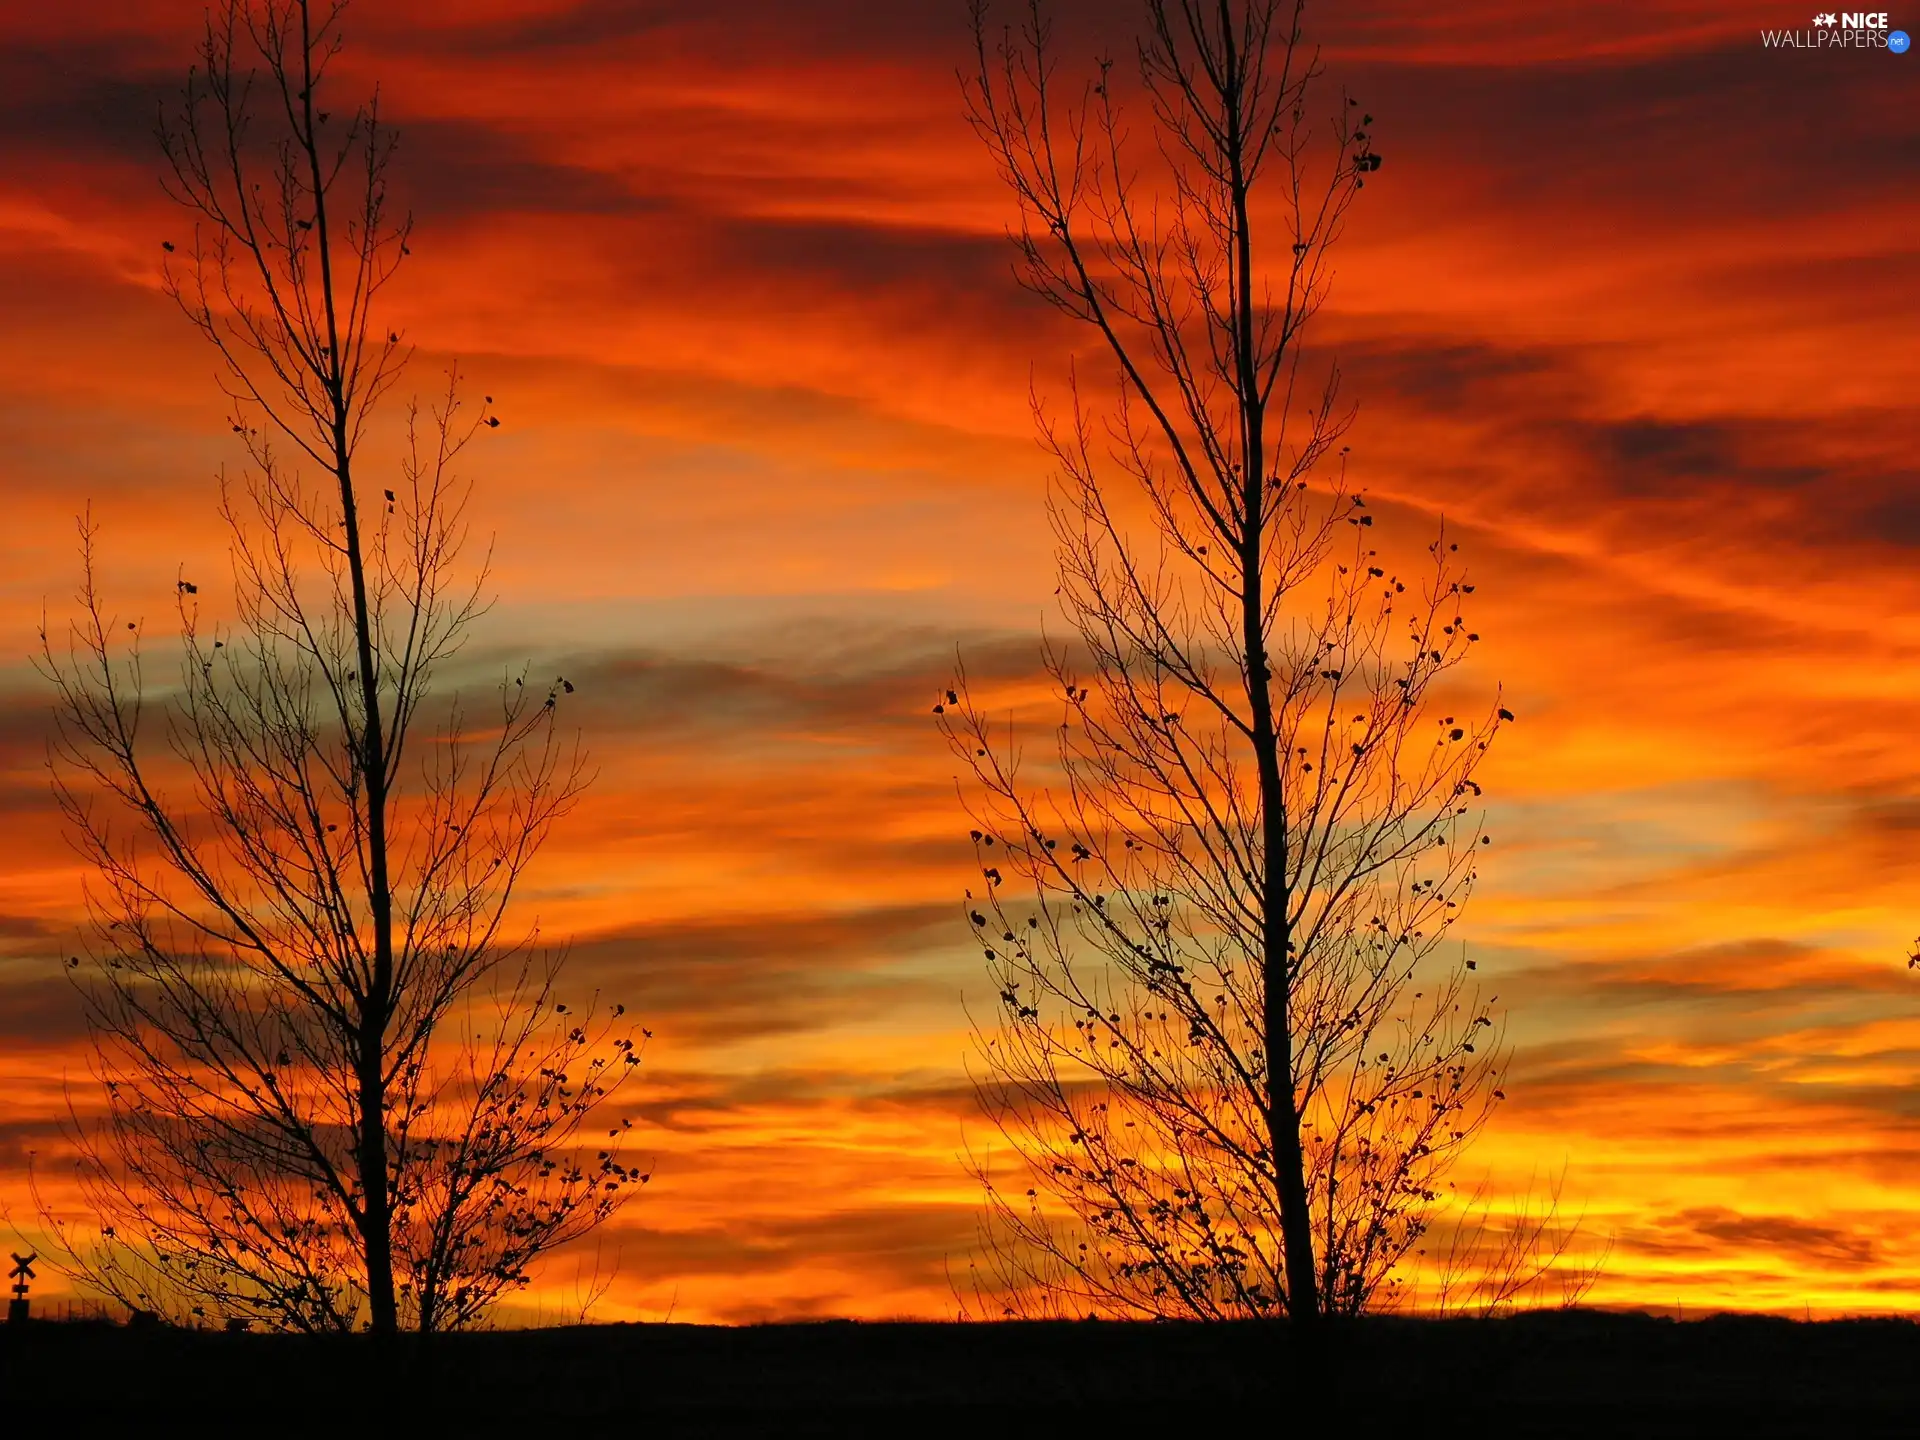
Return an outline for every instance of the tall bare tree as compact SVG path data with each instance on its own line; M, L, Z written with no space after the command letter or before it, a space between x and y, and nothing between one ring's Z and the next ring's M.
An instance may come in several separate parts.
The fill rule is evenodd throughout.
M221 514L231 532L234 610L222 624L202 618L196 583L177 582L182 651L178 686L152 697L143 681L138 625L111 620L96 585L92 525L83 525L85 580L64 646L43 635L43 662L60 698L55 788L94 872L92 967L74 957L104 1091L104 1119L78 1122L82 1180L100 1218L102 1245L81 1252L81 1277L129 1304L309 1329L463 1326L527 1277L533 1260L604 1221L641 1177L618 1159L618 1131L579 1158L597 1107L639 1061L620 1007L571 1009L556 999L557 958L508 920L516 885L586 779L580 752L555 726L566 683L501 682L497 703L472 714L445 690L449 670L484 608L485 565L462 565L467 490L454 466L490 414L464 411L453 375L436 403L411 405L387 482L369 486L360 454L409 353L398 332L375 323L380 297L407 253L411 225L388 194L396 140L373 99L350 110L326 98L342 10L299 0L229 0L215 11L180 104L161 120L169 191L195 218L191 246L167 246L166 287L215 352L248 464L238 483L221 482Z
M1303 1325L1378 1303L1438 1201L1445 1171L1501 1096L1498 1036L1461 955L1441 948L1475 881L1477 767L1509 712L1447 700L1451 674L1478 637L1466 627L1468 583L1444 528L1411 571L1380 555L1365 498L1348 484L1338 370L1308 375L1302 339L1330 289L1329 256L1353 199L1380 163L1366 117L1348 100L1329 119L1315 108L1320 64L1301 36L1302 5L1274 0L1144 0L1136 85L1111 62L1064 94L1046 15L1034 0L1018 26L995 31L976 7L977 71L964 79L971 121L1018 201L1021 281L1094 336L1114 378L1095 393L1075 378L1066 419L1035 403L1040 435L1058 470L1050 502L1069 643L1048 645L1045 666L1065 710L1047 776L1029 780L1016 742L960 678L936 708L951 746L971 771L983 889L968 904L1001 1004L977 1029L981 1095L1028 1177L1011 1190L989 1177L989 1288L1041 1309L1208 1318L1286 1314ZM1129 96L1145 111L1146 143L1129 146Z

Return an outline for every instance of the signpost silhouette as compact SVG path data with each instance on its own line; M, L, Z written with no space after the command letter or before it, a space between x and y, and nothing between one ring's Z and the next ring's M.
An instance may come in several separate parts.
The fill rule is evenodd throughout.
M29 1307L28 1292L30 1283L35 1277L32 1266L37 1257L37 1252L31 1252L27 1255L11 1254L14 1265L8 1276L12 1280L13 1297L10 1302L8 1316L9 1323L23 1323L29 1318Z

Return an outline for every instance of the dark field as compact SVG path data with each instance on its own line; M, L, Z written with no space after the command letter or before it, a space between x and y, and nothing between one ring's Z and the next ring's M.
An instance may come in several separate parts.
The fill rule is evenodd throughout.
M894 1433L1205 1434L1214 1421L1253 1421L1261 1435L1888 1435L1920 1432L1920 1326L1904 1321L1794 1322L1738 1316L1683 1322L1641 1315L1554 1313L1494 1321L1364 1321L1336 1333L1328 1356L1308 1365L1290 1353L1285 1331L1259 1326L1064 1324L811 1324L732 1329L676 1325L612 1326L464 1335L395 1351L395 1380L370 1428L362 1405L376 1356L366 1342L46 1323L0 1328L0 1407L8 1433L138 1433L144 1421L216 1431L440 1434L506 1426L538 1434L707 1435Z

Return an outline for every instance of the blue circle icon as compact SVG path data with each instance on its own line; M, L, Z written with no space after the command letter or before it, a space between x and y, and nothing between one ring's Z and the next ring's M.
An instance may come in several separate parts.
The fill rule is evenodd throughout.
M1906 31L1895 30L1888 35L1887 47L1893 54L1904 54L1910 47L1911 41Z

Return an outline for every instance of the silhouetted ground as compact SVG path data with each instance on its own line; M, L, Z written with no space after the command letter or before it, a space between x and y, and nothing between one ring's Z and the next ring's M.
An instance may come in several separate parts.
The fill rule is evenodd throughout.
M1139 1433L1206 1436L1211 1422L1255 1417L1261 1435L1325 1433L1317 1417L1335 1403L1339 1433L1386 1437L1446 1435L1908 1435L1920 1433L1920 1325L1902 1321L1800 1322L1727 1316L1682 1323L1659 1317L1574 1311L1487 1321L1368 1320L1342 1330L1324 1360L1302 1364L1279 1327L1077 1323L964 1325L822 1323L733 1329L679 1325L602 1326L453 1336L395 1353L400 1380L371 1431L357 1399L376 1355L364 1338L317 1339L43 1323L0 1328L0 1419L9 1435L87 1430L138 1434L147 1423L269 1435L355 1427L359 1433L437 1435L508 1428L544 1435L570 1425L581 1435L943 1435L965 1425L981 1435Z

